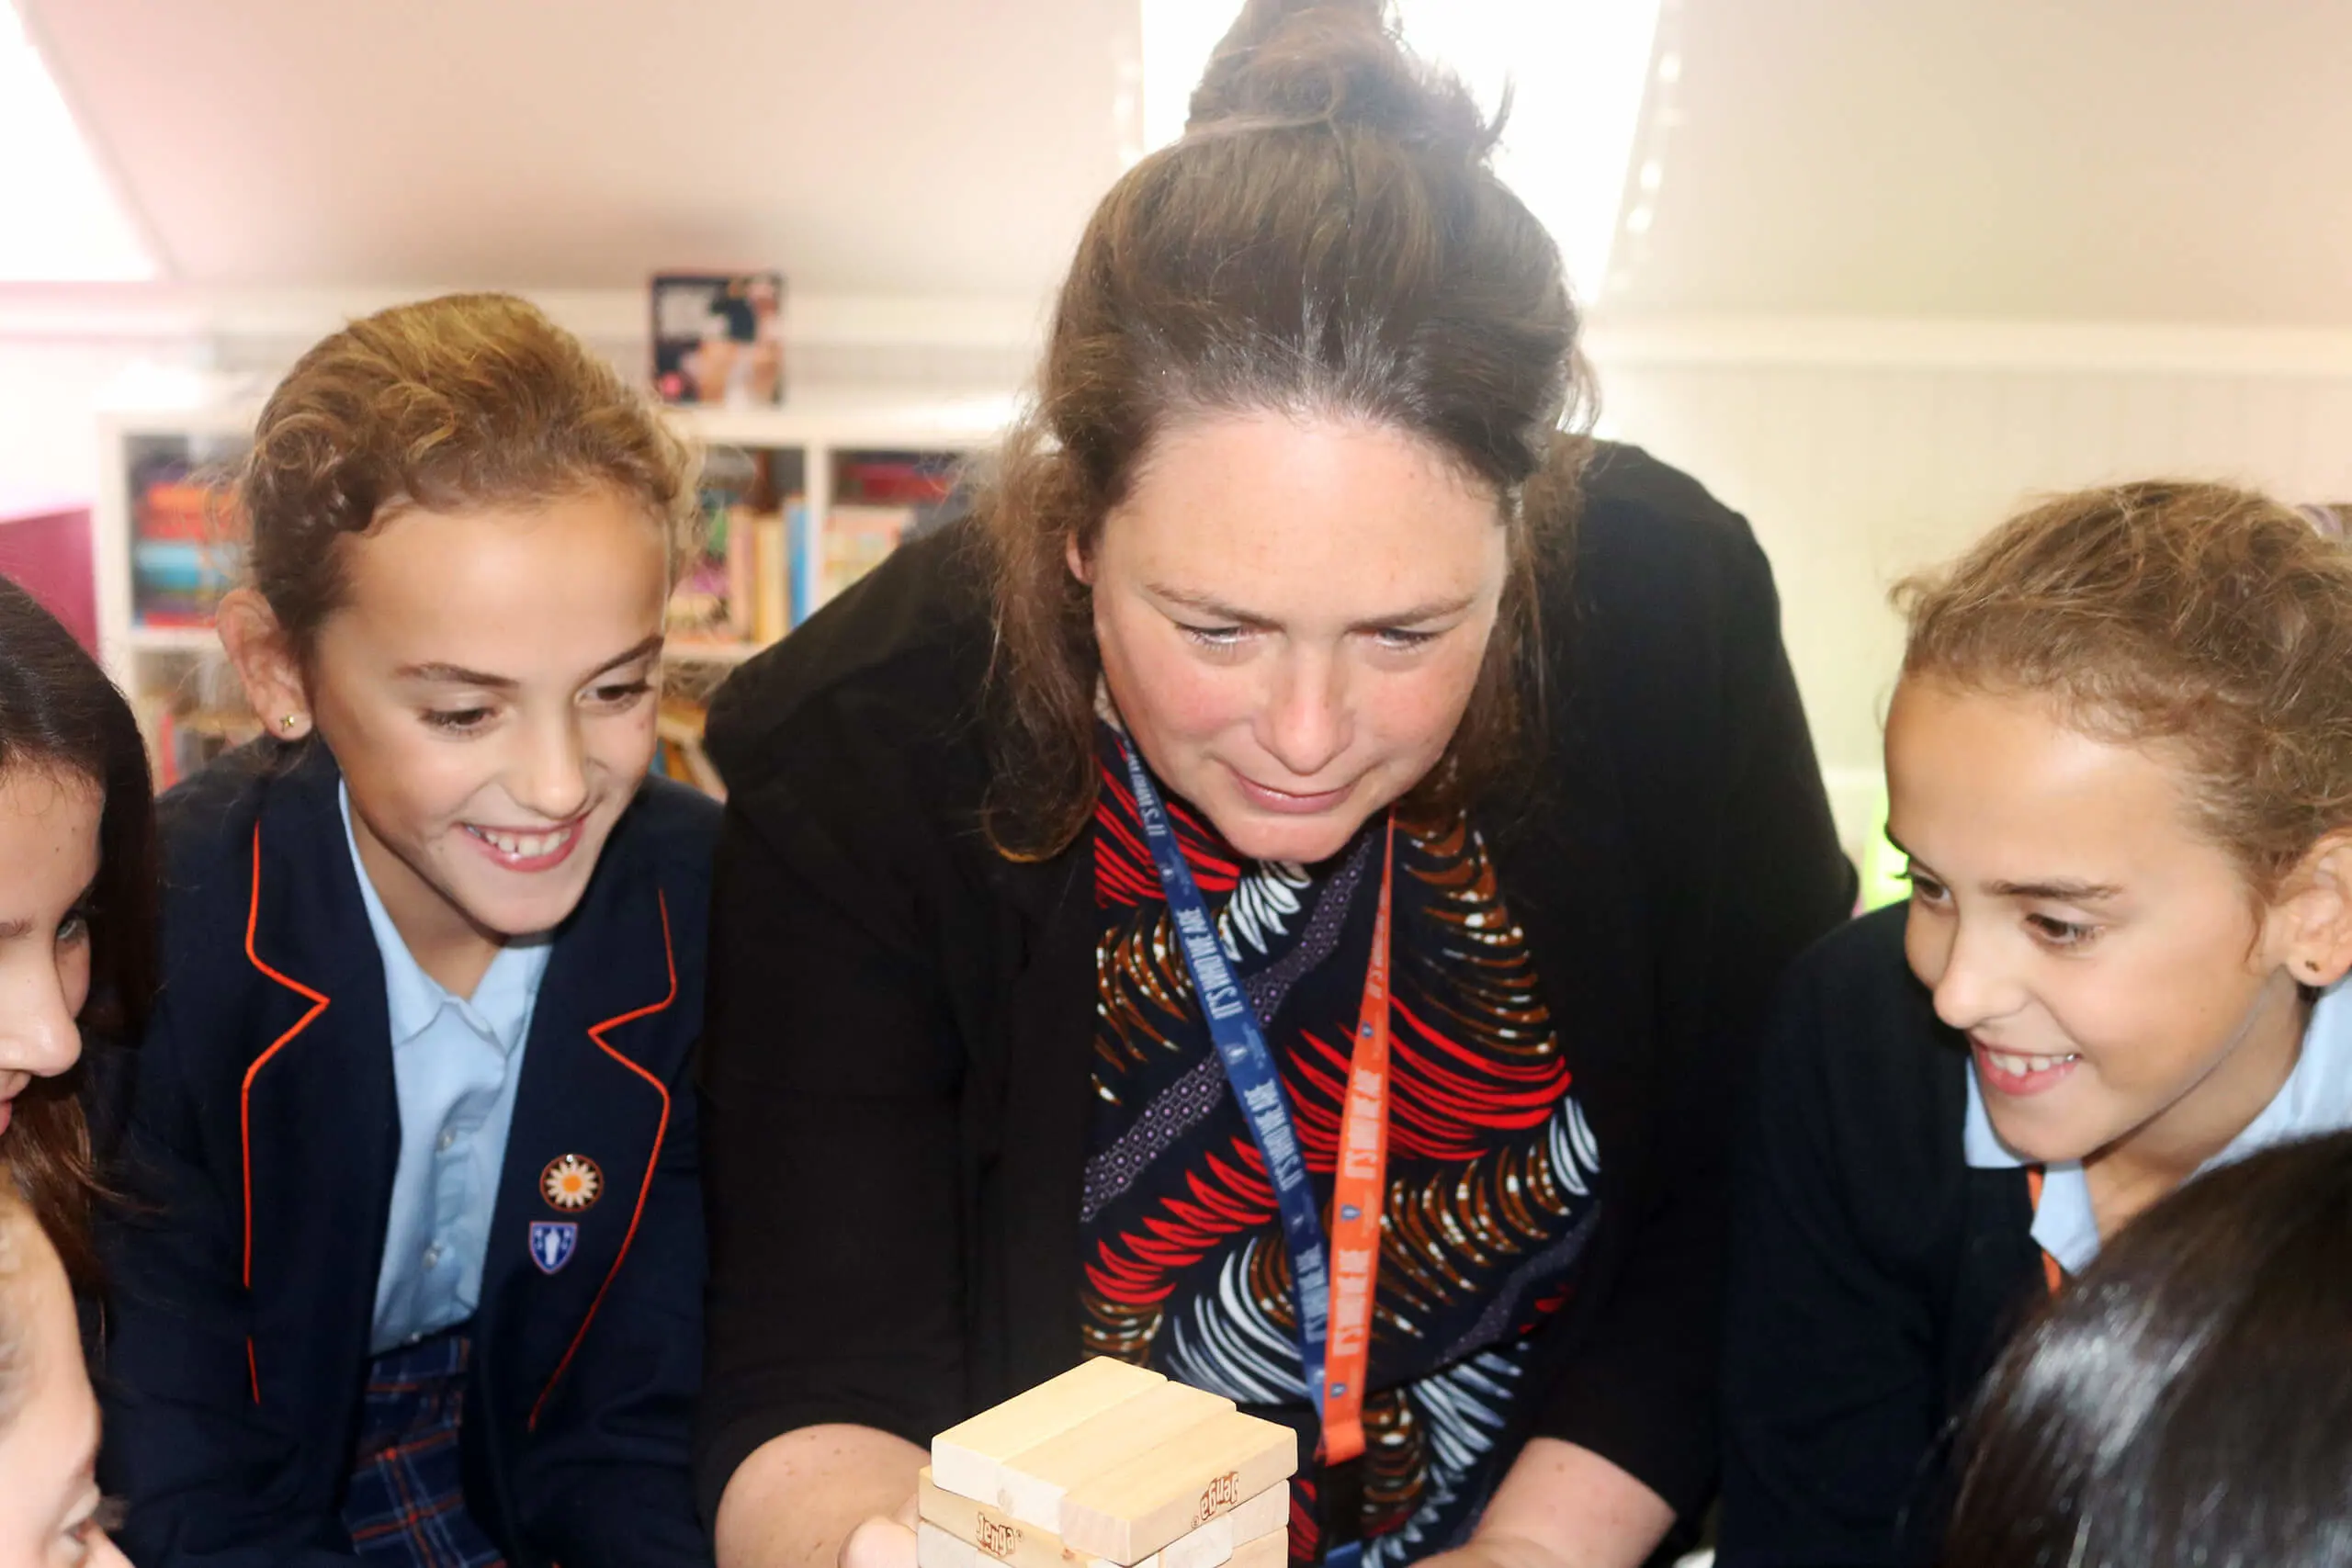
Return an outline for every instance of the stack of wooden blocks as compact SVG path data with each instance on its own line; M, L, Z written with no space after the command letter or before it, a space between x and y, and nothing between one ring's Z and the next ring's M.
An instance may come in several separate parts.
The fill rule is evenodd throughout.
M1231 1402L1115 1359L1096 1359L942 1433L932 1444L932 1463L920 1476L919 1568L983 1568L994 1562L1029 1568L1282 1568L1288 1558L1289 1478L1296 1469L1296 1438L1289 1428L1241 1414Z

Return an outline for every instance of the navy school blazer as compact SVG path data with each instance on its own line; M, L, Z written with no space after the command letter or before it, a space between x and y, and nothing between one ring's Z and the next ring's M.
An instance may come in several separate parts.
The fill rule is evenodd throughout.
M142 1568L348 1564L354 1550L340 1517L357 1431L400 1132L382 968L347 846L331 753L258 741L165 795L163 992L141 1050L119 1180L132 1201L104 1230L111 1296L103 1476L130 1505L121 1544ZM577 910L559 931L531 1021L471 1334L461 1449L468 1509L516 1568L707 1568L712 1551L688 1485L688 1425L700 1371L705 1251L691 1057L700 1029L709 867L719 808L696 792L654 778L620 818ZM560 1211L541 1192L543 1171L568 1154L595 1162L603 1190L585 1211Z

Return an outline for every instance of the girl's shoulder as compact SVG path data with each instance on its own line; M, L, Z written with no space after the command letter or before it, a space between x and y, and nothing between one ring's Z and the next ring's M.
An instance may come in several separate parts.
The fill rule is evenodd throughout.
M252 838L273 802L322 794L329 807L334 807L335 773L332 761L317 745L286 746L264 738L231 750L164 793L156 804L166 899L205 888L223 875L233 875L247 857Z
M615 840L627 834L636 853L707 867L718 836L724 807L712 796L682 782L657 774L648 776L622 818Z
M1914 1191L1958 1188L1966 1179L1962 1141L1969 1069L1963 1038L1936 1017L1930 995L1909 970L1904 945L1905 909L1896 905L1849 921L1820 939L1788 968L1770 1014L1758 1063L1756 1098L1768 1139L1795 1139L1815 1145L1815 1158L1844 1171L1857 1186Z

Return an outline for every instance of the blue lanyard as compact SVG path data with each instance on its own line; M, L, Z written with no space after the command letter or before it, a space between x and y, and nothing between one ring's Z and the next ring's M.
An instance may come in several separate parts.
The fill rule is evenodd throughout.
M1234 978L1213 921L1186 863L1163 804L1131 745L1121 743L1143 829L1214 1041L1237 1099L1243 1109L1274 1188L1286 1244L1292 1256L1306 1384L1320 1416L1325 1391L1324 1367L1329 1297L1327 1248L1316 1201L1276 1066L1248 999Z
M1293 1269L1305 1382L1321 1422L1326 1404L1325 1365L1330 1298L1328 1247L1292 1116L1275 1063L1252 1008L1233 975L1213 921L1187 864L1161 799L1130 743L1122 738L1122 751L1139 818L1212 1038L1272 1183ZM1324 1561L1331 1568L1356 1568L1363 1544L1353 1540L1327 1547Z

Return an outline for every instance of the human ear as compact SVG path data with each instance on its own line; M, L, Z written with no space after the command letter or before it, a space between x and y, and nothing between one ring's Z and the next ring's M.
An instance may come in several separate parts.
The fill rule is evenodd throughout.
M2352 830L2339 830L2321 838L2289 876L2284 894L2273 908L2271 919L2281 962L2297 982L2314 987L2330 986L2352 971Z
M266 732L281 740L299 739L310 733L313 721L299 658L265 598L252 588L239 588L223 596L216 610L216 624L221 643Z
M1077 533L1073 531L1066 540L1066 559L1069 571L1078 581L1091 588L1092 584L1092 567L1091 559L1082 547Z

